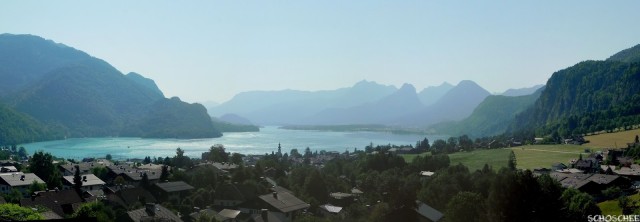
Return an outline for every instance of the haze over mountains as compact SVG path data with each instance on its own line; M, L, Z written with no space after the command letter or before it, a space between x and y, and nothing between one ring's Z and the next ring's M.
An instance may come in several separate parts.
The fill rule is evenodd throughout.
M410 84L405 84L399 88L379 84L374 82L364 80L348 88L312 92L291 90L273 91L256 91L240 93L228 102L209 108L209 113L213 116L220 116L226 114L233 114L247 119L254 123L264 125L337 125L360 124L379 124L400 127L422 128L438 122L460 120L470 115L474 108L491 94L471 80L462 81L455 86L448 83L444 83L438 86L424 88L418 93L414 86Z
M547 84L518 89L510 89L499 95L493 95L473 81L466 80L454 85L447 83L418 90L412 84L404 84L400 88L364 80L349 87L333 90L313 91L291 90L242 92L224 104L212 104L208 110L201 104L189 104L176 97L167 99L153 80L133 72L125 75L106 62L75 49L37 36L2 34L0 38L0 131L0 145L73 137L93 137L118 136L174 138L200 138L221 136L221 132L258 131L252 124L269 125L380 125L394 128L417 129L433 133L479 137L507 134L517 136L567 136L640 124L640 45L619 52L605 61L585 61L554 73Z
M124 75L105 61L95 58L83 52L59 43L36 36L27 35L0 34L0 104L2 108L2 116L19 123L12 124L28 126L4 130L0 136L0 141L4 144L70 137L91 137L114 136L194 138L222 136L212 123L203 105L184 103L177 98L167 99L152 80L135 73ZM4 120L0 125L8 125Z

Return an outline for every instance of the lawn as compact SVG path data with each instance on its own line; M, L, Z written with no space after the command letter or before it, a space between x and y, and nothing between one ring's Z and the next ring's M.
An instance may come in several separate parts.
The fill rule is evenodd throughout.
M631 130L619 132L611 133L597 134L599 135L586 136L585 139L591 141L584 145L588 146L602 148L625 148L628 146L625 144L634 142L635 136L640 134L640 129L634 129L636 130Z
M622 210L619 206L618 203L618 199L612 199L614 200L610 200L602 202L597 204L601 211L602 211L602 215L622 215ZM631 196L630 195L630 200L635 201L640 201L640 194L635 194Z
M511 148L516 155L517 167L523 169L547 168L551 168L551 165L555 163L562 163L567 164L570 160L579 158L581 152L585 158L590 154L585 152L585 149L589 149L593 153L602 149L574 145L530 145L528 146L524 146Z
M485 163L489 164L492 168L496 170L507 166L508 159L510 151L509 149L488 149L486 150L476 150L468 152L460 152L449 154L451 165L457 165L459 162L468 167L470 171L474 171L477 169L482 169Z
M579 158L581 152L585 158L591 153L585 152L587 148L590 152L594 152L602 150L601 148L592 148L587 146L571 145L530 145L518 147L499 149L488 149L476 150L469 152L460 152L449 154L451 165L455 165L461 163L466 166L472 171L480 169L487 163L492 166L493 169L497 170L502 167L506 167L510 151L513 150L516 157L517 167L521 169L550 168L552 164L560 162L566 164L571 160ZM401 155L408 164L417 156L431 155L429 152L422 154L413 154Z

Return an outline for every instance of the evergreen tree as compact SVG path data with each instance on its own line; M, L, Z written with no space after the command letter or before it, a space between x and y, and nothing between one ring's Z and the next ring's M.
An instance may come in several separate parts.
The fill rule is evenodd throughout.
M508 168L512 170L516 170L517 163L515 154L512 149L509 156L508 164Z
M162 167L161 174L159 179L161 182L165 182L168 178L169 176L168 166L167 165L163 165Z
M81 193L82 184L83 184L82 178L80 174L80 170L78 165L75 166L75 171L73 180L74 184L74 189L77 191L75 192Z

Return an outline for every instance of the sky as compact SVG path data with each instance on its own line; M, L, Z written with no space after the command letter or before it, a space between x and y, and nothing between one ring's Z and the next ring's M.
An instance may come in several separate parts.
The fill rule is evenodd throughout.
M0 33L33 34L76 48L108 62L123 73L136 72L154 80L167 97L177 96L188 102L225 102L242 91L291 89L315 91L348 87L364 79L398 87L405 83L413 84L418 90L446 82L456 84L462 80L472 80L491 92L502 92L510 88L522 88L544 83L555 72L585 60L603 60L621 50L640 44L639 14L640 1L430 1L348 1L338 0L308 1L302 0L288 1L54 1L9 0L0 2Z

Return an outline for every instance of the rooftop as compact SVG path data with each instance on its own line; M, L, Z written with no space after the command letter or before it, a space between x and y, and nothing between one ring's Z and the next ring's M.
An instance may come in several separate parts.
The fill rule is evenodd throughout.
M82 179L82 186L105 185L104 184L106 183L93 174L84 174L86 175L81 175ZM71 185L73 185L75 184L74 180L74 176L65 176L63 177L65 184Z
M275 193L258 196L258 197L276 209L284 213L290 212L303 209L310 207L310 204L304 202L296 197L292 194L287 192L280 193L274 192Z
M180 218L171 211L164 207L158 204L152 204L151 202L150 206L146 206L142 208L135 210L127 212L129 216L132 220L136 222L145 221L170 221L183 222Z
M155 184L156 186L165 192L169 193L172 192L177 192L190 190L194 189L194 187L182 181L177 181L175 182L171 182L159 183Z
M23 186L30 185L34 180L38 182L39 183L46 183L36 175L32 173L27 173L15 172L17 173L4 174L0 174L0 183L2 183L13 187L16 186Z

